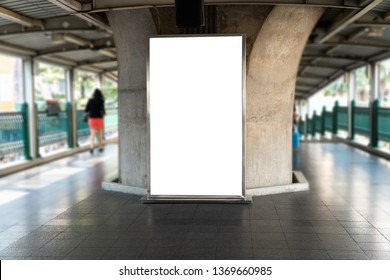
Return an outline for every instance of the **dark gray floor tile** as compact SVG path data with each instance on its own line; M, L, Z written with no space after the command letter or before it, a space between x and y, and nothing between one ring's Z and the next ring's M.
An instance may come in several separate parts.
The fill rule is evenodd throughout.
M345 234L348 232L341 226L314 226L314 229L316 233L324 233L341 234Z
M390 253L390 242L382 243L363 242L362 242L359 242L358 244L362 250L367 251L389 251Z
M221 223L220 222L221 227L228 226L238 226L249 227L250 225L249 220L245 219L227 219L222 218Z
M225 232L229 233L229 232L233 233L237 232L241 233L246 232L248 233L251 232L251 227L249 225L245 226L239 226L225 225L221 225L220 230L221 232Z
M216 258L218 259L222 259L241 258L247 259L253 257L253 252L252 247L237 247L221 246L217 246L216 251Z
M368 258L372 260L390 260L390 252L388 251L364 251Z
M187 239L216 239L220 234L221 233L215 232L189 232L184 234L186 240Z
M29 248L25 247L21 248L8 248L10 247L6 248L1 251L0 252L0 259L2 259L2 257L17 257L26 258L30 256L37 250L39 249L35 248Z
M204 233L202 232L211 233L217 233L219 230L219 225L190 225L188 228L188 232L193 232Z
M389 241L383 235L377 234L351 234L351 237L357 242L366 242L371 243L369 242L376 243L388 243Z
M77 247L82 248L112 248L116 240L114 239L85 239L80 242L79 243Z
M319 238L317 234L313 233L284 233L285 237L286 240L289 241L310 241L315 240L319 241Z
M346 231L350 234L362 234L366 235L371 234L377 235L380 234L379 231L374 228L355 228L349 227L351 228L346 228Z
M140 259L172 259L177 249L177 247L155 246L149 246L144 250L140 256Z
M340 222L342 223L340 224L346 228L374 228L369 222L365 221L361 222Z
M353 250L360 250L360 248L357 243L349 241L341 240L322 240L322 243L325 249L330 250L338 250L342 251Z
M253 248L273 249L287 249L288 247L287 242L284 240L252 240Z
M281 232L252 232L252 240L285 240L285 234Z
M292 259L301 260L328 260L331 258L330 257L326 250L301 250L303 249L298 250L294 249L290 249L290 251Z
M254 259L273 260L288 260L292 259L291 252L287 249L269 249L257 248L253 248Z
M45 246L37 250L33 253L32 252L31 257L64 257L68 255L71 250L72 252L73 248L71 247L47 247Z
M9 248L39 248L43 246L49 242L49 241L42 239L35 239L23 238L14 242L9 245Z
M249 232L224 232L220 231L216 236L217 239L221 239L222 240L226 239L230 240L237 239L249 239L249 241L252 237L252 234Z
M287 240L288 248L292 249L311 250L321 250L325 249L323 243L319 240Z
M181 246L194 247L216 247L216 245L219 240L220 239L211 239L205 238L207 239L188 239L184 240Z
M288 233L315 233L315 231L314 227L310 225L311 226L296 226L282 225L283 232Z
M328 253L332 260L367 260L368 258L364 252L360 250L328 250Z
M237 247L246 248L251 248L253 245L254 240L253 242L251 239L217 239L216 242L217 246L223 247L222 246L232 247L239 248Z
M254 233L282 233L283 231L282 227L279 225L271 226L273 225L268 226L256 225L251 225L251 231Z
M74 248L70 248L70 250L67 255L65 255L64 259L75 259L86 260L84 259L93 260L97 260L102 258L105 253L110 249L106 248L85 248L78 247Z
M343 241L354 242L354 239L348 234L334 234L324 233L321 233L317 234L320 240L325 241Z
M216 246L206 247L183 246L179 248L178 248L176 252L172 255L173 259L204 259L202 258L209 259L214 259L216 254Z

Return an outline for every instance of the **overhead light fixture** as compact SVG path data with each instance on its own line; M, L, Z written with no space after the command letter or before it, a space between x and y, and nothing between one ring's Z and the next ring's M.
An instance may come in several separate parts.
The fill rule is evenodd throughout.
M384 32L384 27L370 27L368 31L367 35L371 37L379 37L383 36Z
M111 50L107 49L99 49L98 52L103 55L116 59L116 57L117 57L115 52Z
M52 43L57 45L60 44L64 44L65 42L64 35L62 34L51 34L51 41Z
M69 33L64 33L66 34L60 33L54 33L52 34L51 35L51 40L53 44L63 44L66 42L74 43L75 44L81 46L88 46L91 48L95 47L94 46L93 43L89 40L83 38L79 36Z

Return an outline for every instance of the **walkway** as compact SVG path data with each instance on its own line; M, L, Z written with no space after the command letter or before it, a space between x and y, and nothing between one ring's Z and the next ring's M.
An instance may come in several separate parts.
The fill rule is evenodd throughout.
M311 185L310 191L258 197L250 205L220 204L139 204L139 197L101 191L100 182L114 176L117 168L117 146L111 145L101 154L90 155L85 153L0 179L0 259L390 259L390 162L383 160L342 144L322 143L303 143L299 151L294 156L294 165L305 174Z

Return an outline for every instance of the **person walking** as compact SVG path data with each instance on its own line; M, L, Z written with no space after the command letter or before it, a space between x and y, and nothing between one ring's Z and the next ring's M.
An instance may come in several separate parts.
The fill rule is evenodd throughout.
M102 152L104 148L103 147L103 138L104 116L105 114L104 97L100 89L95 89L91 99L89 99L84 112L88 114L88 122L90 129L91 133L90 138L90 153L93 154L95 143L96 134L98 137L98 147L100 152Z

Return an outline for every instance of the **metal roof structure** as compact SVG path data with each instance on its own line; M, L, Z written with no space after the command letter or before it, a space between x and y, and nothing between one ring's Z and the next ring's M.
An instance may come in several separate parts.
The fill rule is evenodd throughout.
M153 8L157 9L174 6L174 0L0 0L0 51L16 55L32 57L36 59L106 74L112 78L117 80L117 60L112 32L105 12L115 10L141 8ZM346 72L390 57L390 0L229 0L204 0L206 6L221 5L295 5L323 7L327 9L313 30L304 50L297 73L296 98L307 98Z

